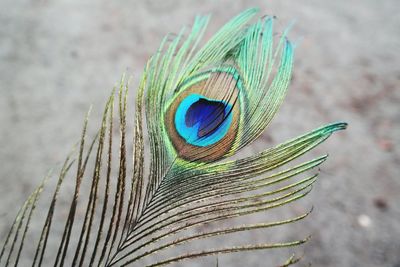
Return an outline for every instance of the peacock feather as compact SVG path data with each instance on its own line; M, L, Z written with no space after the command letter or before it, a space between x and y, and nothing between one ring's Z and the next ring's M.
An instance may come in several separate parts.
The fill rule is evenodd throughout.
M317 178L317 167L325 161L326 155L291 166L286 165L323 142L334 132L346 128L346 123L333 123L251 156L237 159L230 158L260 135L269 124L281 105L291 78L294 48L286 36L287 30L278 36L273 31L274 18L267 16L255 19L258 9L249 9L240 14L225 25L200 48L200 43L210 17L197 17L190 31L184 29L178 34L165 37L158 51L148 61L138 88L135 106L133 138L133 149L130 151L127 133L128 83L123 79L106 104L100 129L91 143L86 145L87 118L85 121L78 152L72 152L61 169L54 190L48 197L48 212L36 209L48 178L33 192L19 212L10 230L0 254L0 263L4 266L120 266L161 266L186 259L224 253L294 246L304 243L308 238L278 243L244 244L237 246L230 244L215 248L205 247L198 249L190 245L194 242L236 233L270 228L292 223L306 217L309 213L278 221L240 224L235 219L254 214L263 214L270 210L284 206L306 196ZM61 208L59 198L66 189L69 200L69 208ZM64 182L68 178L75 182L74 188L66 188ZM297 262L298 258L291 257L284 266ZM34 220L41 224L40 228L30 227ZM76 168L74 178L70 177L72 168ZM207 227L190 232L202 225ZM55 227L55 219L62 229ZM114 129L119 129L119 135L114 134ZM173 249L169 255L162 252ZM189 251L181 252L184 245ZM150 146L144 146L147 139Z

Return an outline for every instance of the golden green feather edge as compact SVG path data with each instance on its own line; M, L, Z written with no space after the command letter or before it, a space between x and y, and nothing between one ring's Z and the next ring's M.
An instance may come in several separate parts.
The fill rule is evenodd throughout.
M157 53L149 60L140 83L135 105L132 167L127 159L126 122L128 83L122 80L116 94L114 90L106 105L101 126L96 138L87 146L85 139L88 119L86 118L76 159L73 159L74 152L67 158L62 168L46 214L41 214L44 220L42 229L29 229L36 207L47 178L30 196L18 213L1 250L0 261L1 266L17 266L24 257L32 261L31 266L41 266L46 263L56 266L124 266L137 263L146 258L152 260L154 254L194 241L245 231L270 228L292 223L305 218L309 213L280 221L207 229L200 233L192 234L184 232L198 226L265 211L283 206L302 198L308 194L317 178L318 173L307 176L305 171L314 170L327 159L327 154L283 170L275 170L312 149L325 140L334 132L346 128L346 123L333 123L247 158L220 162L189 161L181 159L168 137L165 128L164 113L177 94L181 85L194 80L199 74L216 70L223 64L231 64L241 78L241 114L238 135L227 153L222 158L230 156L255 139L262 133L278 109L285 95L291 75L293 56L293 46L286 38L286 31L275 43L272 29L273 19L268 17L258 19L254 24L248 24L259 10L249 9L238 15L217 32L202 48L198 46L210 17L197 17L193 26L185 40L185 28L178 35L165 37ZM163 259L158 258L145 266L160 266L187 259L218 254L295 246L305 243L308 238L280 243L252 244L195 251ZM58 197L64 181L72 166L76 166L75 186L62 235L55 237L51 230L54 223ZM145 152L143 131L144 115L146 119L150 146L149 174L145 175ZM117 167L118 175L113 177L113 131L116 127L120 130ZM30 254L23 248L30 232L37 232L38 238L34 252ZM59 238L56 255L48 255L48 240ZM89 195L80 195L83 178L90 179L91 186ZM86 207L84 217L78 225L76 211L79 203ZM87 164L92 153L95 161L92 173L86 173ZM293 256L282 266L289 266L300 259ZM71 236L74 225L80 236ZM116 95L117 95L117 117L114 110ZM114 116L119 118L117 127L113 121ZM104 198L99 199L100 189ZM303 178L294 180L303 173Z

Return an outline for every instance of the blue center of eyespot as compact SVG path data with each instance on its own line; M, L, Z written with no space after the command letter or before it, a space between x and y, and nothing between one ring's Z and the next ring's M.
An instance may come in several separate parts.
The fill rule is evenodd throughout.
M211 145L222 139L228 131L232 120L232 105L229 104L223 101L210 99L198 94L191 94L184 99L179 105L175 114L175 127L180 136L186 140L190 144L197 146L203 147Z

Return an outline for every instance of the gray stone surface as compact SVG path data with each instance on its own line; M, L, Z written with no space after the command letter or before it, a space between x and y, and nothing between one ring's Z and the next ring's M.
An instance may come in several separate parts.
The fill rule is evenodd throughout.
M290 238L300 231L306 235L312 232L313 240L299 250L306 254L299 266L307 266L309 261L315 266L371 267L375 266L400 267L400 68L400 2L396 0L319 1L315 0L289 1L199 1L151 0L147 1L1 0L0 8L0 236L2 240L18 208L51 167L58 167L79 137L83 118L90 105L94 106L92 117L93 125L98 125L103 105L113 86L125 71L133 76L132 84L136 84L146 61L157 48L163 36L169 32L178 32L182 25L191 25L195 14L213 14L209 29L210 35L231 17L247 7L259 6L263 13L276 15L278 29L282 29L294 19L295 23L289 37L298 43L293 81L286 101L279 114L265 133L247 152L258 151L329 122L343 120L349 122L349 129L332 137L311 156L329 152L330 157L323 167L321 177L306 201L292 207L287 214L294 214L313 205L315 209L311 217L276 237ZM286 255L275 251L268 254L261 252L219 256L219 266L272 266ZM176 266L209 266L215 262L215 258L182 263ZM256 241L270 241L259 237L255 236Z

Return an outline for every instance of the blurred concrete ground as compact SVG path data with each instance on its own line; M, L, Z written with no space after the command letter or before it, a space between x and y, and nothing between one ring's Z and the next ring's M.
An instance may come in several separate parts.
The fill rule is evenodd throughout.
M92 120L97 126L102 108L111 89L125 71L133 76L133 84L137 82L146 61L157 48L163 36L169 32L178 32L183 25L190 25L196 14L213 14L208 36L234 15L248 7L259 6L264 14L276 15L278 19L277 27L281 30L292 21L296 22L289 36L298 43L293 81L286 102L267 132L249 150L257 151L332 121L343 120L349 122L349 129L333 136L317 151L330 154L320 179L307 200L307 204L314 203L315 213L295 229L313 233L313 239L303 249L306 255L300 266L312 262L314 266L370 267L375 266L400 267L400 32L399 0L277 1L202 1L152 0L148 1L2 0L0 6L0 235L2 239L19 206L44 176L48 169L59 164L79 137L83 117L91 104L95 106ZM243 261L247 254L220 256L220 266L261 266L267 266L262 253L250 254L251 260Z

